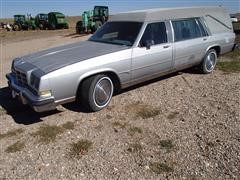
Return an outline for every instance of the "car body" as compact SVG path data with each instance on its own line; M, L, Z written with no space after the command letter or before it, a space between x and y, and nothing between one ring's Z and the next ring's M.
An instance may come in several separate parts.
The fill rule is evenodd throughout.
M223 7L190 7L183 8L155 9L122 13L113 16L87 41L58 47L31 54L14 60L12 64L12 72L6 75L8 80L9 86L12 90L13 97L19 96L24 104L29 104L35 111L40 112L55 109L57 105L78 100L88 107L93 111L97 111L107 106L110 101L114 91L172 72L181 70L193 66L199 65L203 73L211 73L216 65L218 55L231 51L234 46L235 36L229 14Z

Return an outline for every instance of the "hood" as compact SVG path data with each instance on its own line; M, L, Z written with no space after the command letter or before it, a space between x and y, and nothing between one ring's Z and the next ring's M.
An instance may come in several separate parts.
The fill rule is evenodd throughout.
M46 74L53 71L72 64L92 58L103 55L123 50L130 48L126 46L125 46L95 42L89 41L83 41L85 42L80 42L49 49L24 56L21 59L21 61L36 67L41 70Z

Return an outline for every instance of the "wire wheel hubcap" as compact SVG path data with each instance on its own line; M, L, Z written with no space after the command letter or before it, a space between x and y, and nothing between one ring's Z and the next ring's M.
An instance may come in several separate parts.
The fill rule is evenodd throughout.
M113 92L113 85L111 79L107 77L103 77L96 83L93 95L94 96L93 98L95 102L95 103L98 107L102 107L106 106L109 102L112 96Z
M206 58L206 70L209 72L211 72L214 68L216 64L216 54L213 52L212 52L208 54Z

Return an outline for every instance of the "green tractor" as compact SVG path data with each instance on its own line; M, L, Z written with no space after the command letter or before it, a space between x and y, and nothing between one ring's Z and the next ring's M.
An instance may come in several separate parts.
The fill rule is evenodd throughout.
M82 15L82 20L77 22L76 27L76 32L77 34L86 33L90 32L93 33L99 28L107 21L108 21L109 15L109 8L106 6L96 6L95 5L94 10L88 11L84 11L84 13Z
M49 29L53 30L58 29L68 29L69 27L69 26L65 17L65 15L59 12L52 12L48 13L48 21Z
M41 14L37 14L35 18L35 23L38 29L39 28L40 30L44 30L49 29L48 16L48 14L40 13Z
M26 19L25 15L14 15L14 20L13 29L14 31L27 30L35 30L36 28L34 17L33 19L30 14L29 16L28 14L28 18Z

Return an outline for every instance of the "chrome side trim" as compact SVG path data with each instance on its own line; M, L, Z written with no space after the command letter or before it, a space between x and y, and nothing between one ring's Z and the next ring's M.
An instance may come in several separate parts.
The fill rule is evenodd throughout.
M62 99L55 101L55 103L56 105L60 105L66 103L74 102L76 100L76 96L72 96L74 97L70 97L63 99Z
M121 85L122 89L138 84L143 82L151 80L157 78L161 77L165 75L180 71L184 69L185 69L195 66L193 65L197 65L200 63L196 63L192 64L182 65L181 68L169 70L169 71L162 72L153 74L147 75L141 78L137 79L136 79L132 81L127 82Z

